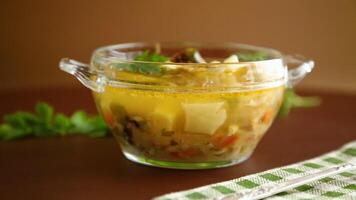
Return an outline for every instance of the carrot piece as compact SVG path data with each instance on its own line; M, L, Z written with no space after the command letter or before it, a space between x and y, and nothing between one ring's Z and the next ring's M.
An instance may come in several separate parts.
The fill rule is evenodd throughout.
M221 133L216 133L218 134L214 134L211 139L212 144L217 148L220 148L222 142L225 136L225 135Z
M214 135L212 139L212 143L216 148L220 149L228 147L232 145L238 140L239 136L238 134L234 134L234 135L227 136L221 135Z
M261 119L262 123L267 124L269 124L273 117L273 110L271 108L267 109L267 110Z
M233 134L235 135L231 135L225 138L223 141L221 145L223 147L228 147L232 145L238 140L239 136L238 134Z
M114 124L114 119L113 115L109 112L104 112L103 115L104 119L109 126L112 127Z

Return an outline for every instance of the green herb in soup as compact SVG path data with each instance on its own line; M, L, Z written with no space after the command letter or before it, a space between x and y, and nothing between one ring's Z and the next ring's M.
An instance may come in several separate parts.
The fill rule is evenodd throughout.
M252 53L236 53L237 57L238 55L239 61L243 62L260 61L269 59L269 57L267 53L263 52L256 52Z
M165 62L169 60L169 58L163 55L146 50L142 53L136 56L135 56L134 60L137 61L142 61L159 62Z
M133 73L138 73L157 76L162 74L162 70L160 66L158 64L152 63L115 63L114 66L125 71L127 71ZM151 53L151 52L147 50L142 53L136 56L135 55L134 61L159 62L165 62L169 60L169 58L163 55L156 53Z

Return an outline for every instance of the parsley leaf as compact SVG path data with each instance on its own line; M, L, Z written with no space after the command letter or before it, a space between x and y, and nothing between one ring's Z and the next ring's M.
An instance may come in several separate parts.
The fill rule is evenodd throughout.
M71 129L72 125L72 123L68 117L61 113L59 113L55 115L53 121L53 129L60 135L64 135Z
M290 112L293 108L310 107L320 106L321 101L319 97L304 97L297 95L291 88L287 88L284 95L284 100L278 114L279 117L286 117Z
M165 62L169 60L169 58L163 55L155 53L149 53L151 52L147 50L142 53L138 55L133 59L136 61L143 61L160 62Z
M255 52L253 53L236 53L236 54L241 62L258 61L265 60L269 58L268 54L264 52Z
M160 66L156 64L152 63L133 63L129 64L125 63L115 63L114 65L119 68L123 69L130 72L137 73L153 75L159 75L163 72ZM139 61L160 62L165 62L169 60L169 58L163 55L155 53L151 53L151 52L147 50L142 53L138 55L134 58L135 61Z
M29 130L25 130L20 128L15 128L8 124L1 124L0 127L0 139L5 140L11 140L26 137L24 136L30 135L31 132Z
M70 118L61 113L55 114L53 107L43 102L37 104L35 108L35 113L25 112L20 111L15 113L4 116L4 123L0 125L0 140L11 140L23 138L29 136L41 137L56 136L61 136L75 134L85 135L91 137L102 137L106 135L107 131L107 127L103 119L98 116L90 116L83 111L76 111Z
M89 117L86 112L82 111L77 111L71 116L70 121L71 122L73 126L70 132L75 133L77 133L87 135L91 137L100 137L105 136L106 132L106 127L105 123L102 118L98 117Z

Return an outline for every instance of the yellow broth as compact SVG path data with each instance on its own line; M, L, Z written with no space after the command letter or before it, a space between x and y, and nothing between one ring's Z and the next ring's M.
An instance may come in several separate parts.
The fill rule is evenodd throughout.
M278 111L283 98L284 86L257 90L234 92L198 92L174 93L155 91L140 90L107 86L104 93L94 93L95 99L100 112L104 117L123 150L138 157L143 157L156 160L179 162L205 162L237 160L250 155L261 138L270 126Z

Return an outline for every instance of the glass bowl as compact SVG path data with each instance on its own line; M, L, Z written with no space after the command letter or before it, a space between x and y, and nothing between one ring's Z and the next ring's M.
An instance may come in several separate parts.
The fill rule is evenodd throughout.
M284 90L301 80L314 66L314 62L299 56L284 56L277 50L249 45L232 43L158 42L120 44L104 47L95 50L89 65L65 58L60 61L60 68L73 75L87 87L91 89L98 109L118 142L125 157L132 161L147 165L169 168L190 169L216 168L237 164L247 159L253 152L256 146L269 128L278 112L283 99ZM173 58L179 63L167 61L142 61L137 57L145 52L157 52ZM186 52L193 48L199 50L199 55L193 54L200 63L191 63L183 55L176 52Z

